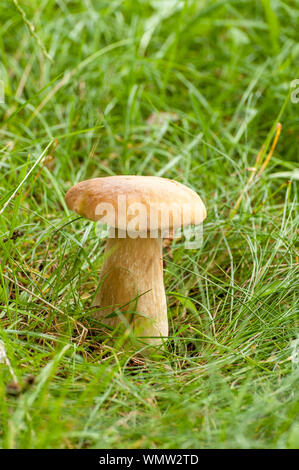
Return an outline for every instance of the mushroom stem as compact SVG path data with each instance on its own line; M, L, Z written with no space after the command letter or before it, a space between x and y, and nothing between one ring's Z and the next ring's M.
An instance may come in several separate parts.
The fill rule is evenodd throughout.
M108 238L105 253L105 260L100 275L100 288L93 305L101 308L95 312L95 317L105 324L114 329L121 321L130 323L135 336L140 337L148 344L162 344L162 337L168 337L168 330L167 307L163 279L162 244L162 238Z

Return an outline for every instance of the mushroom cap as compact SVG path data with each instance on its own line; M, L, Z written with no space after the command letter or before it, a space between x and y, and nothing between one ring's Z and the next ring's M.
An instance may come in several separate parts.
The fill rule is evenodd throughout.
M200 197L192 190L183 184L166 178L151 176L117 175L90 179L78 183L68 190L65 197L66 203L69 209L88 219L101 222L113 227L123 230L134 229L141 231L158 230L172 230L187 225L200 224L206 217L206 208Z

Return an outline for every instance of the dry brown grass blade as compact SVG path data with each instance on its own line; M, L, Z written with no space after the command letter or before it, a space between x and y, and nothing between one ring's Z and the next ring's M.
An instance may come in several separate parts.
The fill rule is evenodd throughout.
M274 138L273 143L269 152L267 156L258 173L258 176L260 176L265 169L269 162L272 156L277 144L278 140L280 136L282 127L281 123L277 123L276 128L276 133Z
M264 144L258 153L254 166L251 169L251 174L247 182L241 192L231 212L230 220L234 217L238 209L245 194L253 181L255 176L260 176L267 166L272 156L277 144L281 132L282 126L279 122L276 127L276 131L274 139L270 150L268 154L260 168L258 172L257 170L262 156L264 151Z

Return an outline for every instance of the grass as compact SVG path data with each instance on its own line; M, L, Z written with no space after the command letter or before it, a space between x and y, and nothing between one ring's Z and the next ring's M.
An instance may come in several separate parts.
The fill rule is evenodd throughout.
M0 447L7 448L299 448L298 287L298 255L296 249L298 196L296 189L299 142L299 104L292 103L290 83L298 77L298 5L296 1L106 0L2 0L1 5L0 73L4 84L5 102L0 105L0 234L0 333L11 367L0 363ZM122 173L166 176L186 184L198 192L208 208L201 250L185 250L183 240L174 240L165 250L165 283L169 311L170 335L166 352L158 352L155 358L141 359L107 343L90 312L91 298L95 290L105 242L97 236L94 224L77 218L65 205L64 194L71 185L83 179ZM264 166L279 121L283 127L271 160ZM20 386L13 387L10 369L16 376ZM256 171L252 170L262 148Z

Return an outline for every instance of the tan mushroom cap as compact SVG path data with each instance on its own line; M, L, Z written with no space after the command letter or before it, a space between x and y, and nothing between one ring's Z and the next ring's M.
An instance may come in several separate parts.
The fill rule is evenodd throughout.
M193 190L178 182L160 177L148 176L118 175L91 179L77 183L67 192L65 199L69 209L88 219L101 222L113 227L123 230L131 229L135 226L137 230L157 230L174 229L187 225L200 224L206 217L206 208L200 197Z

